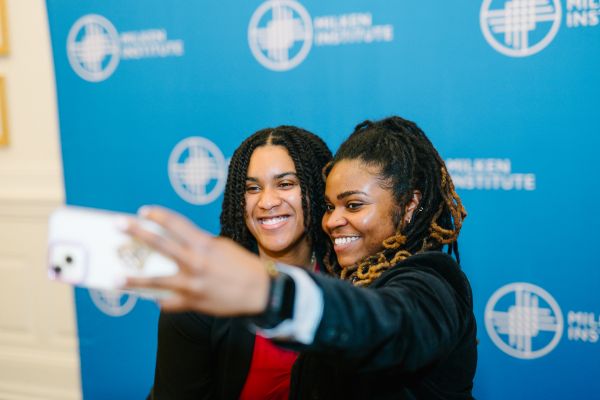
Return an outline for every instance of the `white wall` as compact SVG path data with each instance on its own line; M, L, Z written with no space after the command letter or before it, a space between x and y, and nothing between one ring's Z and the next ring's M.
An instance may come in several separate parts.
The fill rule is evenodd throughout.
M8 105L8 116L10 143L7 148L0 147L0 399L80 399L79 361L72 289L63 285L49 282L46 277L46 223L49 212L64 201L59 142L55 86L45 0L6 0L8 13L10 54L0 58L0 75L5 77Z

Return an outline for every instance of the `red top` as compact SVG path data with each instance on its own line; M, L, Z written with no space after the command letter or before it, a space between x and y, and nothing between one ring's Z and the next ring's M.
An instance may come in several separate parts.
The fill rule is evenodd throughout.
M281 348L273 344L270 340L256 334L254 349L250 369L244 386L240 396L240 400L253 400L257 399L266 400L287 400L289 397L289 392L291 373L292 367L298 356L297 352ZM318 263L314 261L313 271L320 272L320 267Z
M253 400L257 399L272 400L287 400L289 396L289 391L291 372L291 368L299 353L281 348L272 343L269 339L256 335L255 344L250 369L243 389L240 396L240 400Z

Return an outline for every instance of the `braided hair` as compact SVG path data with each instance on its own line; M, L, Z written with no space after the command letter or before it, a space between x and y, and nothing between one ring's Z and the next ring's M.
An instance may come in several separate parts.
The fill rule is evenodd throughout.
M332 162L327 165L323 172L327 176L335 164L342 160L358 160L379 170L379 177L386 189L390 190L398 207L393 218L396 225L395 235L383 240L381 252L366 257L355 265L346 267L334 266L334 272L358 286L367 286L382 273L410 255L430 250L441 250L446 244L448 254L453 254L460 263L457 240L466 212L458 195L443 160L425 134L415 123L396 116L373 122L368 120L358 125L348 139L341 145ZM421 198L410 222L405 223L405 209L411 200L416 189L421 192Z
M258 253L257 242L248 229L245 222L245 195L247 172L251 156L256 148L268 145L277 145L282 146L286 149L294 164L300 185L304 223L304 228L318 260L323 262L325 257L331 257L331 243L321 228L320 223L325 211L324 190L325 183L322 174L323 167L331 161L332 153L321 138L305 130L297 127L284 125L274 128L267 128L258 131L246 139L236 150L231 158L220 218L221 228L220 235L231 239L254 253Z

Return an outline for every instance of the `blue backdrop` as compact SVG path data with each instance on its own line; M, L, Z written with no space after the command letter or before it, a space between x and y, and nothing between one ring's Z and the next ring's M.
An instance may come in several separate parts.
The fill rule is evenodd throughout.
M144 203L162 203L187 215L204 228L216 233L226 162L238 144L252 132L271 125L295 124L320 134L334 150L359 121L397 114L420 123L446 160L469 213L461 239L463 266L474 288L480 356L474 394L483 399L600 398L600 327L600 265L594 249L599 225L597 162L599 140L600 34L598 1L574 0L465 0L450 2L330 0L214 2L178 0L47 0L56 76L67 203L132 212ZM75 289L84 399L142 399L151 387L155 357L157 308L153 303L130 296Z

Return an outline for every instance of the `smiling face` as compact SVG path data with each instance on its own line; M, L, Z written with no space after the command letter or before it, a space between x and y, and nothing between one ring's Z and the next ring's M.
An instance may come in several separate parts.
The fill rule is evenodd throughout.
M390 190L382 188L377 168L368 166L359 160L349 160L345 159L336 163L328 175L326 183L326 197L327 210L322 221L322 227L334 243L334 249L341 267L350 267L365 257L377 253L383 249L382 241L395 234L396 228L393 216L398 208Z
M245 221L248 229L257 242L260 255L295 265L304 265L310 258L310 247L308 238L305 232L301 190L294 163L284 146L272 145L265 145L255 149L250 159L247 174L245 193Z

